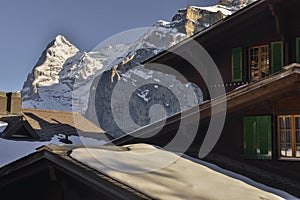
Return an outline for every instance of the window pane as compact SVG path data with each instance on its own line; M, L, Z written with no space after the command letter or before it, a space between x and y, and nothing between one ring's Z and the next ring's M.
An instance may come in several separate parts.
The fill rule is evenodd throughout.
M286 126L286 129L291 129L291 121L290 117L287 117L285 121L286 125L285 123Z
M295 119L295 123L296 127L294 128L299 129L300 129L300 117L296 117Z
M285 143L286 142L285 133L284 131L280 131L280 141L281 143Z
M300 157L300 143L298 144L296 144L296 157Z
M279 124L280 128L279 126L280 129L284 129L284 119L283 118L279 118Z
M287 131L286 134L286 143L292 143L292 140L291 131Z
M300 131L296 131L296 143L300 143Z
M286 154L288 157L292 157L292 145L290 144L286 144Z
M281 156L286 156L286 146L284 145L280 145L280 152Z

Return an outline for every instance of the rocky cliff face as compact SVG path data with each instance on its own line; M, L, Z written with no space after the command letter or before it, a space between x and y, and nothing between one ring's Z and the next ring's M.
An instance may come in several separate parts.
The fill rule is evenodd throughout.
M150 123L200 103L202 99L202 91L193 84L184 84L180 82L173 76L146 69L139 65L143 61L176 44L192 34L209 26L219 20L229 15L250 2L221 0L219 5L208 7L199 7L191 6L185 9L180 9L171 22L159 21L135 42L128 44L121 44L106 46L91 52L82 52L62 36L57 36L46 48L24 84L22 91L23 107L32 107L44 109L51 109L81 112L96 123L116 137ZM161 109L151 110L153 105L159 105Z
M217 4L229 7L232 7L236 9L240 9L258 0L219 0L219 3Z
M39 95L38 88L43 87L51 86L60 82L59 74L61 71L67 59L75 56L79 51L74 45L70 43L67 39L60 35L58 35L53 41L49 43L45 50L44 50L37 63L30 74L29 74L27 79L23 86L22 93L23 101L33 100L36 101L43 101Z
M116 76L112 78L113 69L107 70L97 77L92 83L88 108L86 115L90 120L99 125L115 137L131 132L139 128L171 115L187 109L200 103L203 99L202 91L197 86L190 83L184 84L177 80L174 76L151 70L145 69L140 63L146 59L155 55L155 49L140 49L127 56L132 57L131 55L135 55L131 61L123 65L121 64L118 65L118 72L121 77L119 81ZM159 106L154 111L152 106Z
M158 21L156 25L161 27L174 28L180 32L188 35L189 36L206 28L220 20L235 12L244 7L258 0L219 0L219 3L216 5L207 7L189 6L186 8L180 9L175 15L170 22L162 21L163 20Z

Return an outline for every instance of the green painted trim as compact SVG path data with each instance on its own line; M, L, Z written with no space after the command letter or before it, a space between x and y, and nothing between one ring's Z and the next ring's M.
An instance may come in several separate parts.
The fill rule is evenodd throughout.
M268 160L272 159L272 118L269 114L265 116L248 116L243 118L244 139L244 154L245 158L252 159L263 159Z
M300 63L300 48L299 50L300 46L300 37L297 37L296 40L296 62L299 63Z
M243 61L242 48L233 48L232 51L232 57L231 61L232 65L231 69L232 67L231 74L232 78L232 82L239 82L243 81ZM235 77L236 73L234 72L237 70L239 70L239 77L237 78ZM239 63L238 65L234 65L236 64L236 59L239 59Z
M276 42L272 42L271 45L271 72L272 74L277 72L281 70L284 65L284 56L283 43L282 41L278 41ZM274 62L275 54L277 53L279 53L274 50L275 45L276 45L280 44L280 48L281 50L280 55L281 53L280 58L280 66L276 66Z

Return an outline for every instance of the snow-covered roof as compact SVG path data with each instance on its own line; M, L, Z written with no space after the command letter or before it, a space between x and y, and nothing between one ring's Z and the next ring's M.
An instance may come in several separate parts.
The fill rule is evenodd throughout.
M279 194L285 198L290 197L287 193L270 188L267 189L273 193L262 190L259 184L250 185L244 182L242 176L240 180L230 177L224 173L218 172L204 165L202 161L195 159L193 161L187 157L184 158L174 153L163 150L147 144L134 144L121 147L128 150L118 151L114 151L102 149L80 148L74 149L71 154L72 158L94 169L147 195L155 199L243 199L247 196L247 199L283 199Z
M26 166L38 163L41 159L45 159L58 165L67 171L71 169L75 176L81 177L80 180L84 180L87 187L90 183L93 185L99 186L99 190L105 191L126 199L233 199L269 199L296 199L295 197L285 192L256 182L238 174L229 171L207 162L184 155L181 157L177 154L146 144L135 144L118 147L114 146L105 146L94 148L86 148L82 146L73 146L49 145L38 148L35 152L14 162L0 168L0 182L4 178L13 177L21 172L26 172ZM127 194L131 195L136 198L128 198ZM21 144L23 148L30 144ZM104 189L109 186L109 190ZM48 165L43 166L48 168ZM126 194L127 198L123 195Z
M66 144L60 141L61 137L60 135L56 135L52 137L50 141L43 141L45 142L37 141L17 141L0 138L0 168L13 162L26 156L35 152L37 148L43 146L52 144L59 145L66 145ZM92 138L88 138L81 136L70 136L68 140L72 141L72 145L80 145L84 144L88 146L97 146L101 145L105 143L104 141L100 141Z

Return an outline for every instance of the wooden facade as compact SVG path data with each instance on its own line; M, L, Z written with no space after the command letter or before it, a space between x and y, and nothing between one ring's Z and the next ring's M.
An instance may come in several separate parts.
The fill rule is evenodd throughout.
M192 65L182 58L168 51L163 52L157 56L147 61L149 63L161 63L172 67L185 76L186 79L197 84L203 90L205 99L210 100L210 91L223 86L228 95L240 87L246 87L256 82L260 83L274 74L284 71L283 67L292 63L300 62L300 30L298 10L300 6L300 1L294 0L285 1L283 0L262 0L256 2L219 22L207 29L193 36L186 41L181 43L173 48L179 51L185 51L189 49L189 41L192 40L196 41L204 47L217 65L223 80L219 80L219 82L209 82L209 85L204 83L203 79L210 79L210 74L199 74ZM300 146L299 117L300 111L298 91L300 86L296 80L292 80L297 82L292 88L285 87L275 96L269 97L265 96L259 97L262 99L253 99L251 107L247 107L241 102L237 101L235 106L236 111L226 117L236 121L235 138L240 138L240 140L234 139L240 148L232 150L243 154L244 151L250 153L249 146L243 143L254 139L249 137L259 130L250 126L268 126L260 129L261 131L259 138L265 138L256 144L251 145L267 145L263 147L264 151L269 148L268 155L265 159L278 158L300 158ZM225 130L232 122L227 119L223 133L230 134ZM282 80L279 84L289 85ZM247 156L254 158L254 152L252 155ZM284 156L280 151L286 152ZM268 122L262 119L268 118ZM225 138L231 138L227 134ZM263 129L270 130L264 132Z
M144 142L164 146L170 142L176 133L182 117L188 116L190 120L189 126L199 125L198 133L192 144L186 153L197 156L208 128L211 116L211 105L220 98L210 99L209 89L224 87L227 94L227 112L225 124L220 137L212 152L207 156L208 160L229 169L240 173L275 187L283 188L275 177L288 178L300 184L300 175L299 171L300 163L300 71L299 64L292 64L300 62L300 16L298 12L300 1L296 0L260 0L230 16L172 48L172 50L165 51L145 62L146 68L148 63L158 63L170 66L175 69L189 81L196 83L202 90L207 101L198 106L199 112L193 114L193 107L190 111L173 116L167 119L163 129L157 135L150 137L138 137L155 131L165 122L159 122L151 126L114 141L115 144L126 144L134 142ZM206 49L216 64L224 82L210 82L208 86L203 80L209 78L209 74L199 74L190 63L171 51L189 51L189 40L195 40ZM227 156L232 162L239 161L247 166L242 170L237 170L239 166L226 165L217 159L213 159L213 154ZM273 178L264 177L263 174L254 174L246 170L253 166L275 174ZM300 196L298 190L288 187L283 189ZM155 68L155 65L149 65L149 68L164 71L164 69ZM201 118L199 122L192 119L195 115Z
M260 49L265 46L268 56L264 58L268 66L267 76L281 70L283 66L299 61L300 57L300 48L299 44L300 32L298 9L300 5L300 2L293 0L289 1L279 0L260 0L224 19L207 29L202 31L176 46L173 49L189 49L189 40L194 40L201 44L213 59L217 66L223 79L223 82L211 82L209 86L203 82L203 78L209 78L209 74L199 74L190 63L169 51L165 51L144 63L159 63L167 65L175 69L188 80L197 84L204 92L204 96L209 99L207 87L217 87L224 86L227 92L247 83L259 80L267 75L262 75L259 79L251 76L251 49L256 48ZM154 68L158 71L164 69ZM253 49L252 54L257 50Z

